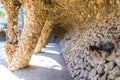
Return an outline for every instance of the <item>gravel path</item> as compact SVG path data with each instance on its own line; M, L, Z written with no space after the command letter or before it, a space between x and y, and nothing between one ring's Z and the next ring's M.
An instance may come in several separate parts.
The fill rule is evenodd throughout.
M70 76L69 72L65 64L65 62L62 56L59 52L61 51L59 51L59 47L58 45L54 43L49 43L49 44L45 46L47 47L42 49L42 53L38 53L33 55L31 61L30 60L30 64L29 68L22 69L14 72L12 74L7 68L7 63L6 56L4 50L4 42L0 42L0 80L72 80Z

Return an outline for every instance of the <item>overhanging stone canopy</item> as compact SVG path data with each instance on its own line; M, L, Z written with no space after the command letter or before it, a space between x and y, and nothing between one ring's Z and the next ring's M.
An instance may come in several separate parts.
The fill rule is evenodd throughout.
M67 64L73 79L76 80L84 78L83 80L86 80L96 78L101 78L98 80L107 80L103 78L105 77L104 76L109 78L107 79L117 79L120 75L111 77L110 76L109 70L111 70L111 73L117 74L118 73L113 70L117 67L118 71L120 71L119 60L114 59L117 58L119 59L120 54L119 49L120 43L120 1L118 0L1 0L1 1L5 8L8 14L8 38L9 38L5 46L8 59L8 66L9 70L14 71L28 66L32 55L35 52L40 52L43 47L50 41L52 36L54 35L58 37L59 38L57 38L62 48L62 52L64 56L66 63ZM23 30L22 35L19 39L18 37L17 25L18 23L18 14L21 4L24 8L26 13L26 24ZM101 67L101 72L97 72L97 71L98 67ZM81 75L84 73L89 75L90 76ZM105 66L114 66L111 68L109 68ZM95 76L91 74L95 72ZM115 65L112 65L112 61L113 63ZM55 35L58 34L60 35Z

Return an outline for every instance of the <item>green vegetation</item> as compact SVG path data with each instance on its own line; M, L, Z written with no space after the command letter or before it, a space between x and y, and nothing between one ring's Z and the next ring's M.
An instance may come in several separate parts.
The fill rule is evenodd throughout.
M6 29L7 27L7 13L4 8L2 4L0 4L0 29Z
M7 14L5 10L6 9L1 8L0 11L0 18L5 17Z
M7 27L7 22L8 24L7 17L7 13L2 4L0 4L0 29L6 29ZM19 12L18 19L18 27L21 28L24 26L25 17L26 17L24 10L24 9L25 8L21 7Z

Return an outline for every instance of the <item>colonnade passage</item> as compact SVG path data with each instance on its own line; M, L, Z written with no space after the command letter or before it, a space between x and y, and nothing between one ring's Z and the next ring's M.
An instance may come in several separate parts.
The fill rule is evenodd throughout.
M7 13L8 22L7 27L7 34L8 38L5 44L4 50L1 54L1 61L2 63L0 72L4 72L4 70L15 77L22 79L29 80L72 80L120 80L120 0L1 0L1 1ZM23 7L25 11L25 24L21 26L23 30L20 33L18 26L20 8Z

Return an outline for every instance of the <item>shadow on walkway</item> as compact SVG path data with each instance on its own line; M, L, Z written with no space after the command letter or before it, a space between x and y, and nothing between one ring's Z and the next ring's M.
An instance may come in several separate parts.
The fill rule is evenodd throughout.
M6 64L6 57L2 57L6 55L4 54L6 53L0 54L0 64L1 62L0 69L0 80L72 80L70 76L69 72L65 64L65 63L64 59L60 53L59 48L59 46L57 44L53 43L49 43L49 44L45 46L47 47L42 49L42 53L38 53L33 55L30 62L30 66L27 68L16 71L12 73L7 69Z

